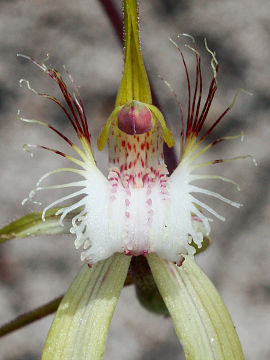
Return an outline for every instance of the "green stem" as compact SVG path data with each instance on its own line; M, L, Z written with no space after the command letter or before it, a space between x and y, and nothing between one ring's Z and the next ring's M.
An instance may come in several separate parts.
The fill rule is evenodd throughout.
M25 326L30 324L38 320L55 312L57 309L63 297L63 295L62 295L57 298L49 302L42 306L27 313L21 315L16 318L10 322L0 327L0 337L2 337Z

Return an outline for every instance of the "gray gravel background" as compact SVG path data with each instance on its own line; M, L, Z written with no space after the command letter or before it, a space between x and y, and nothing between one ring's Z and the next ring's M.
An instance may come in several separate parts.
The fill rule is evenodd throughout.
M142 45L145 61L152 78L165 114L175 133L179 132L179 113L171 94L157 76L161 75L169 81L184 102L187 95L183 69L176 51L167 38L185 32L195 36L203 53L203 38L206 37L210 48L215 49L220 63L219 90L210 118L214 119L230 103L237 88L241 87L251 91L253 96L240 95L235 107L212 136L213 139L224 135L236 135L243 129L246 136L244 142L234 141L220 144L208 158L229 157L242 154L253 154L259 163L257 167L247 160L217 166L214 170L241 183L241 193L223 184L213 184L212 188L244 204L240 210L215 202L215 208L227 217L226 223L215 221L212 231L213 245L197 260L216 285L229 309L240 337L247 360L270 360L269 334L270 330L269 195L270 159L269 138L270 88L269 81L270 1L233 0L224 1L200 0L168 0L146 1L141 4ZM49 51L52 63L59 70L64 63L80 86L94 143L99 130L110 113L121 77L123 55L116 38L98 2L94 0L1 0L0 5L0 161L1 166L0 189L0 226L37 208L32 203L22 207L20 203L42 174L64 164L62 159L46 152L38 151L33 158L21 150L24 143L37 143L58 148L58 139L44 128L19 122L16 118L17 108L21 109L24 116L51 122L68 134L72 131L56 106L18 87L19 78L27 78L35 89L57 95L56 86L40 71L15 55L20 52L42 60ZM4 322L49 300L65 291L81 266L78 254L74 252L72 236L18 240L2 245L0 249L0 323ZM134 295L134 289L130 287L123 290L111 326L104 359L148 360L153 359L184 359L170 320L150 314L139 305ZM0 340L0 360L39 360L44 341L52 320L51 316L43 320ZM209 57L206 53L203 59L207 79L211 76ZM106 170L106 156L95 151L100 166ZM47 201L55 197L55 193L51 192L40 196ZM187 51L187 61L193 65L192 55Z

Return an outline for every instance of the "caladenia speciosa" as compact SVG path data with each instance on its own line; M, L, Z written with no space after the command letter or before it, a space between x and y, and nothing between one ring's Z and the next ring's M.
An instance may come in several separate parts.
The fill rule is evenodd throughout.
M192 89L188 66L178 45L172 41L178 50L186 72L188 100L186 119L180 102L174 93L180 108L181 131L180 135L181 157L179 164L172 174L168 172L163 153L164 142L170 147L174 146L173 136L160 110L152 104L151 91L142 58L139 39L137 5L136 0L124 0L125 49L124 72L114 107L98 138L99 151L108 146L108 172L104 175L97 167L91 148L91 139L85 112L78 90L71 76L67 71L71 86L70 90L59 72L45 63L40 63L23 54L57 83L65 100L65 106L55 97L34 91L27 80L21 80L30 90L57 103L70 122L79 140L79 145L51 125L39 120L25 119L18 111L18 119L30 123L43 125L58 134L60 139L70 146L73 155L41 145L28 145L49 150L69 160L72 166L50 171L41 178L26 200L32 201L37 192L51 189L76 188L70 194L56 200L44 208L41 216L31 214L10 224L0 231L1 240L37 234L55 234L71 232L75 238L75 248L82 249L81 258L85 263L60 303L45 344L42 359L93 359L102 359L110 321L118 298L127 278L136 285L139 298L146 307L158 313L169 313L173 321L177 335L184 349L187 359L244 359L241 346L229 314L216 289L195 262L194 255L207 248L210 231L209 215L224 220L212 207L197 199L196 193L207 195L237 208L242 205L198 185L200 180L214 179L238 186L233 180L213 174L201 174L196 171L214 164L247 157L242 155L231 159L220 159L200 162L200 157L221 141L242 138L242 134L224 137L207 143L209 135L234 105L238 91L231 105L205 130L203 126L208 116L218 85L217 81L218 63L215 55L205 43L206 52L210 54L213 77L205 97L202 93L203 86L200 55L193 37L185 35L196 60L194 88ZM63 184L52 186L43 186L46 177L61 173L63 178ZM70 183L65 183L64 176L69 171L79 178Z

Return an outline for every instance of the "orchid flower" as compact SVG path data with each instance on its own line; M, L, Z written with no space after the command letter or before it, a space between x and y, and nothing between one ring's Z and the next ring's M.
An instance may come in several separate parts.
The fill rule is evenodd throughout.
M199 158L221 141L242 138L242 134L224 137L207 143L208 136L234 105L237 93L232 103L210 126L209 130L204 130L203 126L208 116L218 85L217 81L218 65L215 53L210 50L205 42L206 51L210 53L213 76L204 102L202 94L203 85L200 55L193 37L186 35L191 43L188 47L193 51L196 60L195 83L192 91L189 72L183 53L175 42L171 40L179 52L186 73L188 97L187 116L185 121L181 103L171 88L179 105L181 117L181 132L180 136L181 158L176 169L169 175L163 153L164 142L171 148L174 144L173 135L159 109L152 104L151 92L140 49L136 0L124 0L125 47L124 73L113 109L98 138L98 149L102 151L107 144L108 150L108 172L105 176L97 167L92 150L90 133L82 101L71 75L67 71L72 87L71 91L57 70L24 55L55 81L62 92L66 105L62 104L56 97L34 91L27 80L20 80L32 91L57 103L71 124L79 140L79 146L54 127L42 121L24 118L18 111L18 119L26 122L39 124L49 128L68 144L76 155L72 155L41 145L29 145L49 150L69 160L72 166L50 171L41 178L26 200L32 201L37 192L41 190L75 188L70 194L56 200L46 206L42 211L43 233L65 233L69 231L75 236L75 248L81 250L81 260L86 263L69 288L58 309L45 344L42 359L89 359L94 360L102 358L109 325L117 301L126 278L132 257L143 256L147 260L156 284L172 319L179 339L183 346L187 359L243 359L241 346L229 314L214 286L196 264L193 256L207 245L207 240L210 233L210 215L221 220L226 220L206 203L197 199L196 194L207 195L239 209L241 205L217 193L199 186L198 181L212 179L238 185L234 181L218 175L196 173L199 168L244 157L240 156L230 159L221 159L200 162ZM43 181L49 176L60 173L64 176L68 171L79 177L74 182L51 186L43 186ZM36 228L32 227L32 234L40 230L40 222ZM22 228L20 236L25 235ZM62 205L68 201L70 205Z

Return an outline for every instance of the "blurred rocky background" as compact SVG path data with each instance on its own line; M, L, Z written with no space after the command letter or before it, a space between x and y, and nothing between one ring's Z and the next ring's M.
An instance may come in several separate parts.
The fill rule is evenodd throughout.
M213 159L251 154L258 160L257 168L250 159L216 165L211 171L230 177L241 184L241 193L229 185L213 182L211 188L245 205L239 209L230 208L217 200L213 202L216 210L227 218L226 222L215 221L212 230L212 244L206 252L197 258L203 269L216 285L229 309L238 332L247 360L270 359L270 256L269 228L270 128L270 2L266 0L215 0L143 0L140 7L142 49L146 65L160 101L162 109L176 137L180 134L179 110L171 93L157 76L162 75L172 86L185 105L187 97L187 90L183 68L178 52L168 40L169 35L176 40L185 52L190 69L194 70L194 55L183 46L187 39L177 39L177 35L184 32L193 35L197 40L202 59L206 87L211 77L210 56L205 50L203 40L206 36L210 48L216 51L220 66L219 89L208 121L214 120L231 102L237 88L243 88L252 92L253 96L239 95L236 105L212 135L212 139L227 135L235 135L244 129L245 137L243 144L238 140L224 142L216 146L206 157ZM94 144L101 127L112 110L123 67L122 50L107 18L97 0L0 0L0 190L0 226L31 211L41 210L37 205L27 203L23 208L21 201L33 187L41 174L66 164L63 159L44 151L37 151L32 159L22 148L26 142L60 148L59 139L45 128L20 122L16 118L17 109L21 109L23 116L50 122L69 135L72 129L57 106L18 86L20 78L28 79L34 89L59 96L56 86L44 73L24 59L16 57L16 53L22 53L41 60L51 53L50 62L60 71L64 63L78 84L86 110ZM74 249L72 236L60 237L55 236L14 240L0 246L0 322L3 323L22 313L40 305L65 292L81 265L80 260ZM154 360L163 359L172 360L184 357L170 320L149 313L138 304L133 286L123 289L111 326L104 359ZM42 347L53 317L49 317L0 340L0 360L36 360L40 358ZM100 166L106 172L106 154L94 150ZM38 196L45 203L59 195L56 190ZM121 9L120 0L115 0L117 7ZM51 177L47 184L55 182Z

